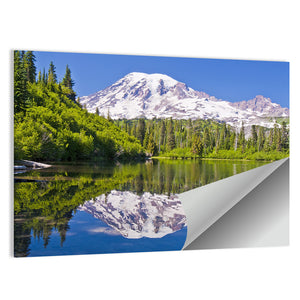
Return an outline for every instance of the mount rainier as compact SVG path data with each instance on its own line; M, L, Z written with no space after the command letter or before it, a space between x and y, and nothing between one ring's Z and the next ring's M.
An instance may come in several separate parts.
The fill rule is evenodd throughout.
M246 126L254 124L272 128L274 124L272 117L289 117L289 108L283 108L278 104L272 103L271 99L259 95L250 100L232 103L227 101L220 100L201 91L197 91L189 87L184 83L178 81L164 74L149 74L134 72L127 75L105 89L88 96L84 96L79 99L81 105L89 111L95 114L97 107L100 115L106 116L108 113L112 119L132 119L144 117L148 119L157 118L189 119L211 119L227 123L232 126L236 127L240 127L242 123Z
M86 202L77 209L84 211L103 221L118 233L127 238L136 239L144 237L153 238L160 238L166 235L182 229L186 224L186 218L180 201L177 195L173 195L169 196L165 195L152 194L147 192L140 196L128 191L123 191L112 190L108 195L103 194L92 200Z

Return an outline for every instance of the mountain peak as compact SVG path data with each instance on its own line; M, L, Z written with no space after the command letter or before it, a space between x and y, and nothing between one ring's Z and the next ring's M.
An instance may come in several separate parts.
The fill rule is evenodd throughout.
M117 82L103 90L89 96L81 97L80 102L90 112L95 112L97 107L100 114L105 115L109 112L112 119L133 119L143 117L148 119L157 118L194 119L211 119L227 123L233 126L238 126L242 122L246 125L257 124L255 125L266 124L263 126L269 126L264 120L265 117L274 117L278 116L287 117L289 114L289 108L282 108L279 104L273 103L269 98L259 95L250 100L233 103L227 101L219 100L203 92L194 90L185 84L174 79L167 75L158 73L150 74L138 72L132 72L121 78Z
M288 108L282 108L279 104L275 103L272 102L270 98L265 97L261 95L256 95L253 99L232 103L232 107L233 106L239 109L251 111L257 113L261 115L263 115L263 114L268 116L277 117L281 116L286 117L290 114Z
M170 86L168 87L174 86L179 82L167 75L158 73L153 73L149 74L140 72L132 72L123 77L124 79L128 79L133 82L144 81L148 82L150 84L161 84L161 81L163 81L165 86Z
M260 102L264 102L271 103L272 102L270 98L265 97L262 95L256 95L253 99L247 100L249 101L253 100L252 101Z

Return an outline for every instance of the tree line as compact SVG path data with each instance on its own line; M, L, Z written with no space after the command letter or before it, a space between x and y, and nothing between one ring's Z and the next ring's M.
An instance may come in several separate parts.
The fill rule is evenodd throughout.
M288 126L285 120L280 123L275 123L274 128L267 128L256 125L251 125L251 132L247 134L243 124L238 130L225 123L219 123L212 120L178 120L170 118L171 119L155 119L149 120L145 119L127 120L114 120L113 122L124 131L138 139L143 146L148 156L155 156L184 157L182 158L193 157L226 158L243 158L268 159L276 159L288 155L289 149L289 131Z

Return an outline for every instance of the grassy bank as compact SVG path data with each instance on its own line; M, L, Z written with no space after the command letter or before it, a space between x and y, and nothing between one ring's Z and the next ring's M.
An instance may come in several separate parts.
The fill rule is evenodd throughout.
M206 155L205 154L201 156L196 155L189 151L177 151L182 149L175 149L170 152L164 153L158 156L154 156L151 158L162 159L215 159L238 160L244 160L267 161L272 161L279 160L285 158L289 156L289 151L284 152L280 152L275 150L266 152L264 151L257 152L249 151L243 152L240 150L220 150L217 152L212 152Z

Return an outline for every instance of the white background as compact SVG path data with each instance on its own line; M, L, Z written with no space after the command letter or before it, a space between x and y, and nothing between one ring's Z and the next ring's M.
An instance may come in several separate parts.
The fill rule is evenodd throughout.
M161 1L80 1L1 1L1 92L1 182L1 267L0 294L3 299L197 299L299 299L299 258L300 254L299 239L299 193L297 189L299 160L296 156L299 145L299 87L300 83L299 10L296 1L256 1L190 1ZM292 131L291 178L291 246L284 248L246 249L150 253L15 259L11 257L12 215L12 136L11 49L39 50L152 55L271 60L290 61L290 68Z

